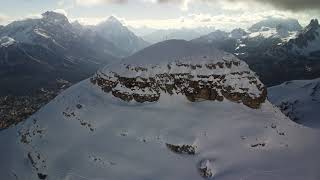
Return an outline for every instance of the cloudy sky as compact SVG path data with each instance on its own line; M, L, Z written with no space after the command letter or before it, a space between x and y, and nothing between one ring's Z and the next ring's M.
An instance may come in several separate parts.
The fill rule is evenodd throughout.
M65 14L71 21L77 20L84 24L96 24L104 20L111 15L115 16L128 26L139 27L145 26L160 29L188 27L195 27L212 26L221 29L231 29L237 27L246 27L255 22L273 16L287 18L285 17L297 18L304 26L313 18L320 18L320 0L9 0L0 0L1 4L0 9L0 24L6 24L14 20L33 17L39 17L40 14L48 10L54 10Z

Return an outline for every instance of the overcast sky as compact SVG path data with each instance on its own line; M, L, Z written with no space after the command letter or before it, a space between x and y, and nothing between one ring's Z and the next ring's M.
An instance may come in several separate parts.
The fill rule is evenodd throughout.
M221 29L231 29L237 27L246 27L255 22L271 16L297 18L304 26L313 18L318 18L320 14L320 0L9 0L0 0L1 4L0 9L0 24L6 24L13 20L34 17L39 17L40 14L48 10L52 10L64 13L71 21L77 20L85 24L96 24L104 20L111 15L114 15L127 25L135 27L145 26L160 29L169 28L212 26Z

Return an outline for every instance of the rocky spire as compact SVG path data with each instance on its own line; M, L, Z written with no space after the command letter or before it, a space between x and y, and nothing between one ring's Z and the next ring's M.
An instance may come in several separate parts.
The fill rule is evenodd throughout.
M310 23L311 26L319 26L319 24L318 19L312 19Z
M42 14L43 19L42 17L42 19L52 23L57 23L68 24L69 22L66 16L62 14L56 12L50 11L48 11Z

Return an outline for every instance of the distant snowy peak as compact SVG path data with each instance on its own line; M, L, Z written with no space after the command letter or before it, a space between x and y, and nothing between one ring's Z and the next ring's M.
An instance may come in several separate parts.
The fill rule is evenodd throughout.
M297 20L291 19L276 19L272 18L257 23L251 27L247 30L241 29L242 28L235 29L230 32L226 32L219 30L213 32L199 38L192 40L195 42L206 43L218 45L219 48L223 47L222 48L230 52L233 50L236 54L243 53L247 53L248 48L258 48L263 45L262 49L265 50L265 47L271 47L277 45L281 45L287 42L291 39L296 37L296 35L301 28L301 27Z
M48 11L42 14L42 19L45 21L53 23L69 24L69 22L66 16L62 14L51 11Z
M0 47L8 47L16 43L16 41L14 39L7 36L3 36L5 37L1 37L0 40Z
M301 56L309 56L307 57L314 56L319 57L320 55L320 27L319 23L317 19L313 19L308 26L305 27L301 32L297 34L296 38L291 39L291 40L282 47L282 49L285 49L289 54Z
M310 31L314 31L318 30L320 26L319 23L318 19L312 19L310 23L303 31L305 33Z
M219 40L222 40L228 37L228 33L220 30L217 30L209 34L208 35L208 39L209 43L211 41Z
M296 36L288 41L288 42L282 44L282 45L271 50L271 54L276 57L299 57L316 58L320 57L320 27L319 23L317 19L313 19L308 26L306 26L303 30L296 34Z
M121 22L115 17L114 16L110 16L104 23L110 24L114 25L123 26Z
M289 19L291 18L286 19L280 18L270 18L263 20L253 25L249 28L249 31L254 32L260 31L265 27L272 28L276 28L280 26L288 31L299 31L303 28L302 27L299 23L298 20L294 19Z
M192 40L192 42L199 43L210 44L214 44L216 45L224 42L229 39L231 39L231 34L227 32L219 30L217 30L215 31L210 33L206 35L204 35L198 38Z
M97 32L103 35L108 38L112 38L109 36L125 36L123 35L130 36L134 36L134 34L118 20L114 17L112 16L107 19L107 20L102 22L95 27L94 27Z
M154 59L149 62L143 59L137 59L140 55L126 59L120 64L116 64L108 66L97 73L90 81L102 88L105 91L125 101L148 102L154 102L159 100L162 95L183 95L192 102L200 100L212 100L223 101L225 98L231 101L242 103L252 108L259 108L266 98L266 90L264 86L246 64L230 54L211 48L204 48L203 50L188 42L184 41L179 42L174 41L168 41L144 50L146 53L141 52L144 56L148 57L148 51L171 54L173 57L165 59ZM163 52L163 44L170 44L174 44L178 47L172 49L173 52ZM194 46L194 49L190 49L191 55L188 51L190 46Z
M137 36L132 32L118 20L115 17L111 16L105 21L92 28L96 32L103 37L112 42L118 47L128 52L128 54L132 54L144 48L149 45L148 43L141 38Z
M245 29L237 28L239 29L235 29L230 32L230 37L234 39L240 39L247 35L249 33L244 30Z
M57 44L60 40L60 45L63 46L63 42L62 44L61 41L66 41L78 35L72 31L72 27L68 20L64 15L52 11L48 11L42 14L42 18L38 19L27 19L13 22L3 28L0 32L0 36L9 36L13 38L17 41L22 43L33 44L45 45L49 41L43 41L50 39L52 43Z

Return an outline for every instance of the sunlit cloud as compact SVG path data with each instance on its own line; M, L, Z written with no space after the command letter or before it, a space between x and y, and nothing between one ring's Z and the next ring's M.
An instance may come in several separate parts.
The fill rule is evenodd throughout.
M226 3L246 3L249 7L252 3L256 3L265 4L271 5L276 8L295 11L298 10L304 10L308 9L319 10L320 8L320 1L318 0L220 0ZM198 2L217 3L218 0L159 0L156 2L163 3L181 3L187 6L191 1L196 2Z
M227 30L231 30L235 28L247 28L254 23L271 17L282 18L298 18L302 19L302 24L305 25L310 21L310 16L295 13L276 11L278 10L272 10L268 11L263 11L251 12L247 11L240 14L226 15L227 14L214 15L201 13L193 14L192 13L186 16L181 16L176 18L164 19L153 19L149 18L139 19L129 19L122 17L116 16L124 25L133 27L138 28L142 27L146 27L158 29L175 29L184 28L207 27L214 27L217 29ZM107 19L107 17L92 17L90 18L86 17L81 18L75 18L72 20L76 20L83 24L88 25L95 25Z
M125 0L77 0L75 1L77 5L84 6L93 6L102 4L109 3L123 4L129 1Z
M56 9L52 11L62 14L66 16L68 16L68 14L66 10L64 9Z
M8 16L1 14L0 15L0 24L5 24L8 19Z

